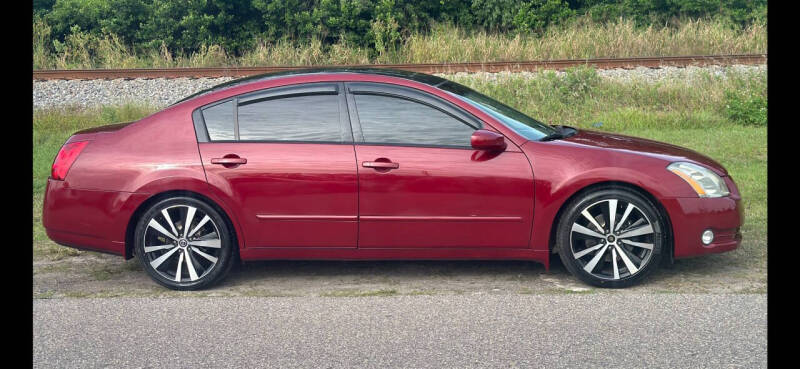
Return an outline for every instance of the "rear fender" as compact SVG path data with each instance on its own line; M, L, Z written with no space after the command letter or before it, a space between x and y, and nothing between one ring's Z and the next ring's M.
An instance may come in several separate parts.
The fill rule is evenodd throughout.
M136 191L150 194L148 200L163 193L181 191L185 191L190 196L198 194L213 202L218 208L224 212L232 224L237 237L239 249L243 248L245 244L244 233L235 212L231 209L223 199L213 193L210 189L209 185L203 180L195 178L179 177L168 177L155 180L148 183ZM131 224L134 223L132 219Z

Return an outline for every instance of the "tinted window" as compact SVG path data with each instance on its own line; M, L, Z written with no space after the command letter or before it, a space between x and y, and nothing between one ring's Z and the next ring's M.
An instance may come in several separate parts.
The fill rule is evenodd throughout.
M475 129L467 124L440 110L424 104L400 98L376 95L360 94L354 96L359 119L365 143L383 143L412 144L442 146L470 146L470 138Z
M339 142L343 141L339 118L339 101L337 95L306 95L263 100L238 106L238 115L240 140L294 141L313 142Z
M457 96L469 104L474 106L504 123L510 128L527 139L534 140L538 140L546 136L558 132L554 128L536 120L500 102L466 87L449 81L446 81L436 86Z
M225 102L202 110L203 116L210 140L234 140L234 120L233 101Z

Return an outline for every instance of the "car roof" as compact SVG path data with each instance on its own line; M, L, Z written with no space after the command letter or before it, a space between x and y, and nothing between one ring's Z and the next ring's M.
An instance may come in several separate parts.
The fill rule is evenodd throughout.
M310 68L261 74L237 79L219 84L186 97L170 105L174 105L189 100L196 97L220 90L245 84L267 80L301 75L318 74L327 74L350 73L378 75L396 77L414 81L434 87L450 82L443 78L428 74L396 69L382 68L340 67L325 67L323 68Z

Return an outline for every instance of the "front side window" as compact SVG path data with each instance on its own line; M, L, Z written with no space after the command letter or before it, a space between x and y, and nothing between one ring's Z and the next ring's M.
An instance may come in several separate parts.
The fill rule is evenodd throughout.
M530 140L537 140L557 132L557 130L550 126L536 120L498 101L462 85L449 81L437 85L437 87L450 93L465 102L477 108L487 114L500 121L522 136Z
M239 137L240 141L285 141L308 142L341 142L343 138L339 117L339 100L336 94L317 94L309 95L293 96L251 101L239 105L238 111Z
M470 139L472 134L477 128L443 111L426 104L398 97L372 94L355 94L354 98L364 142L376 144L405 144L431 146L445 146L470 147Z

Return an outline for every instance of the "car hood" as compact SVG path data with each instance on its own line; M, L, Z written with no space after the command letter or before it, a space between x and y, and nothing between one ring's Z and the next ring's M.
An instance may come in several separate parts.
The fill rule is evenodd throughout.
M687 161L701 164L713 170L720 175L728 175L726 169L720 164L714 160L700 153L681 147L669 144L651 140L629 136L586 130L580 130L578 133L563 140L565 141L588 146L621 151L628 153L657 157L669 162L680 161Z

